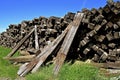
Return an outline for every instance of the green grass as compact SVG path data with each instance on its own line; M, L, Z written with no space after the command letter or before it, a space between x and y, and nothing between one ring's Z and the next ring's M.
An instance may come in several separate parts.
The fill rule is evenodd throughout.
M65 65L60 74L60 78L59 76L60 80L67 80L65 79L70 80L74 80L72 79L77 80L95 80L97 78L98 74L98 69L87 64L75 64L69 67L69 65ZM71 76L73 77L70 77Z
M11 50L11 49L3 47L0 46L0 77L5 77L13 79L15 79L17 75L16 75L18 68L18 67L13 65L8 61L3 59L3 57L5 57Z
M42 69L38 70L40 71L34 74L31 74L27 75L26 79L29 80L108 80L108 78L106 78L99 74L99 69L95 67L91 66L88 64L83 63L70 65L70 64L67 63L63 65L61 70L59 74L55 79L55 77L51 77L53 76L52 74L53 68L54 66L52 65L48 67L40 68Z
M27 80L109 80L107 79L101 75L99 73L99 69L88 64L82 63L79 64L77 63L71 65L71 64L66 63L62 66L62 70L61 68L59 75L57 77L53 77L53 73L52 75L54 65L45 66L41 68L38 72L33 74L29 74L25 77L26 79ZM12 78L10 79L14 80L17 76L18 67L12 64L8 61L3 59L3 57L5 57L11 50L11 49L3 47L0 46L0 78ZM17 55L20 53L15 54Z

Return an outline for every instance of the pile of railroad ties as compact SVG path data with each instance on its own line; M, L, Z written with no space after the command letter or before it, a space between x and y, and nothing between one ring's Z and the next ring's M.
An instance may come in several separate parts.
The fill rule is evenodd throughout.
M24 21L20 24L16 25L11 24L8 29L4 32L0 34L0 45L13 48L13 49L5 58L13 62L20 62L25 63L25 64L21 66L20 70L18 71L18 75L23 76L24 76L29 72L36 72L41 65L50 61L53 61L55 65L54 70L53 70L55 75L57 75L59 71L59 70L65 59L66 61L73 60L85 60L90 59L95 62L102 63L106 63L110 64L107 66L114 68L120 68L120 57L120 4L119 0L118 2L107 2L107 4L103 7L99 7L101 8L97 9L94 8L90 10L84 8L81 12L73 13L70 12L67 14L62 18L53 16L48 18L42 17L36 18L31 21ZM12 57L15 53L18 49L20 53L20 56L16 57Z

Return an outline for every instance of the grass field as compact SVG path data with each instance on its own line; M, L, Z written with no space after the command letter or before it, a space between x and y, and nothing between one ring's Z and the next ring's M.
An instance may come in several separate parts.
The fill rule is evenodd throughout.
M108 80L108 78L106 78L102 75L100 75L100 73L99 69L88 64L84 63L76 64L77 63L70 65L72 64L65 63L67 64L64 64L58 76L56 77L51 77L53 76L52 73L53 67L54 65L47 66L43 67L36 73L32 74L28 74L25 78L27 80ZM17 73L18 68L19 67L12 64L8 61L3 59L3 57L5 57L11 50L11 49L3 47L0 46L0 78L10 78L12 80L16 79L18 77L16 73Z
M85 64L83 63L79 64L75 64L71 65L66 63L67 64L64 64L59 74L56 78L51 76L54 76L52 75L53 65L50 65L52 66L42 68L38 73L32 74L27 75L26 78L28 80L40 80L38 79L43 80L109 80L108 78L102 77L104 76L99 74L99 69L89 65L90 64Z
M0 46L0 77L5 77L10 78L14 80L17 76L16 73L18 69L18 67L14 65L10 65L12 64L8 61L3 59L3 57L5 57L11 50L11 49L3 47Z

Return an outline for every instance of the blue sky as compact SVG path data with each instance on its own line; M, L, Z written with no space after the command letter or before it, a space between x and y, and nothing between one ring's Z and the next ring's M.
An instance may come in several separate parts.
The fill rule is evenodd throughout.
M34 18L41 16L49 17L50 16L56 16L60 17L64 16L67 12L72 12L81 11L82 8L87 8L89 9L94 8L98 8L104 6L106 4L106 0L1 0L0 3L0 31L1 32L5 31L9 24L17 24L22 22L20 21L27 20L32 20Z

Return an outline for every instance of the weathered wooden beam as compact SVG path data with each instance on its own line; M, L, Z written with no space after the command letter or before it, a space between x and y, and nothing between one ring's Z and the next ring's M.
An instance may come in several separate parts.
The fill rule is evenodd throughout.
M106 68L119 69L120 69L120 63L108 62L106 63L104 63L103 67Z
M107 35L106 33L106 39L107 37L108 41L110 41L114 39L114 37L110 31Z
M36 29L32 29L30 33L23 38L15 47L6 57L10 57L14 55L14 54L22 45L30 36L34 31Z
M101 68L112 69L120 69L120 63L108 62L106 63L91 63L91 65Z
M115 48L116 44L114 43L110 43L109 42L108 47L113 48Z
M14 57L10 57L6 59L13 62L28 62L33 61L31 60L35 58L35 55L26 55L28 56L24 56Z
M97 62L99 62L99 58L100 58L98 54L94 54L94 58L93 56L92 61Z
M82 13L78 13L75 15L75 19L74 20L71 28L67 34L60 49L58 53L57 53L55 66L53 71L55 76L56 75L57 75L62 65L63 64L66 57L70 48L74 38L78 29L80 25L84 14Z
M114 34L114 39L119 39L120 37L120 32L116 32L112 33Z
M78 46L82 47L80 46L84 46L90 41L89 37L85 37L81 42L80 40L80 45Z
M95 25L96 24L90 23L89 22L87 27L92 30L94 29Z
M114 24L111 22L109 22L105 25L109 27L107 28L112 28Z
M104 42L102 41L106 38L105 37L104 35L100 35L97 40L100 42Z
M89 48L85 48L83 52L85 55L89 53L87 52L90 52L91 48L87 47Z

